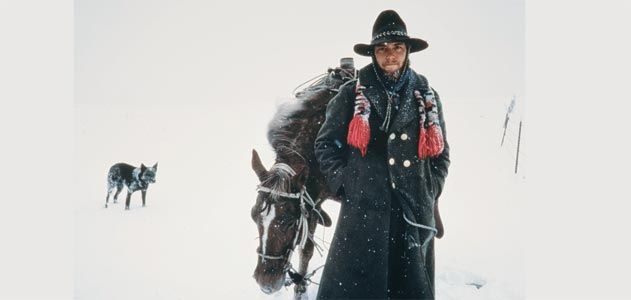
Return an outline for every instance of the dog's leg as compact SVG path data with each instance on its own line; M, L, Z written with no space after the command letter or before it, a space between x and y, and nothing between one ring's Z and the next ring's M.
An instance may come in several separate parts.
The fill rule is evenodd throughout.
M117 199L119 195L122 190L122 185L118 185L120 186L117 186L117 189L113 199L113 203L117 203Z
M112 190L111 188L108 188L106 197L105 208L108 208L109 197L110 197Z
M142 206L145 207L145 206L146 190L142 190Z
M129 209L130 204L131 192L128 191L126 199L125 210L129 210L130 208Z

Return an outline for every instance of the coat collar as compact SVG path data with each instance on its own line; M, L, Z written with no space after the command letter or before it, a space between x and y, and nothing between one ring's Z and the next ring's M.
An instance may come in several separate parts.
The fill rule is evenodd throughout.
M418 120L418 105L412 91L421 89L416 73L411 68L410 71L413 73L405 87L403 87L404 92L401 99L401 105L398 112L394 113L390 125L389 132L398 132L410 122L415 119ZM364 91L364 96L370 101L372 110L377 112L381 120L385 119L388 101L388 98L384 89L379 82L372 68L372 64L361 69L359 73L359 78L360 84L366 87Z

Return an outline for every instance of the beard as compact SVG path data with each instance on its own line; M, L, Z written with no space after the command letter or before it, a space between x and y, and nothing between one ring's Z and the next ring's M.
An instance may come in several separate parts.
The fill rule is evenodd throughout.
M397 81L399 78L401 74L401 69L397 70L392 73L386 73L384 72L385 77L390 80L393 81Z

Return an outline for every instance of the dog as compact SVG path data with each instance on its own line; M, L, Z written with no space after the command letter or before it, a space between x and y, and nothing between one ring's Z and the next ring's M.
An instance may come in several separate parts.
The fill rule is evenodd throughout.
M117 199L124 185L127 187L127 195L126 199L125 210L129 210L130 200L132 193L139 190L142 190L142 205L145 206L146 192L150 183L156 183L157 163L151 167L146 167L143 163L139 168L125 163L117 163L110 168L108 174L108 184L105 208L107 208L111 193L116 187L116 192L113 199L113 203L117 203Z

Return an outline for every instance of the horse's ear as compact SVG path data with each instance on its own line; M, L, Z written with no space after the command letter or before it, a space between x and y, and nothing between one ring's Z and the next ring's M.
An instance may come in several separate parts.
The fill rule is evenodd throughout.
M325 211L320 208L319 211L322 218L321 218L318 216L316 216L317 222L321 225L322 225L326 227L330 227L332 224L331 218L330 217Z
M251 159L252 168L261 182L262 181L268 176L268 171L267 171L262 163L260 158L256 150L253 149L252 152L252 161Z

